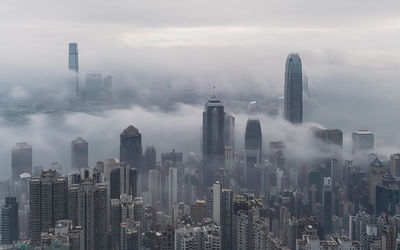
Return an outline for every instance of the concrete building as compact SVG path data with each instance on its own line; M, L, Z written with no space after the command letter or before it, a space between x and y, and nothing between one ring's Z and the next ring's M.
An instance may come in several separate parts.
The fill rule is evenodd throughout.
M42 173L40 177L33 177L30 181L30 228L31 242L36 244L40 242L41 237L40 235L42 231L47 231L51 228L54 228L56 221L66 219L68 218L68 181L67 177L61 176L55 171L49 170Z
M352 133L352 153L365 152L373 152L374 148L374 136L370 131L366 130L359 130Z
M77 138L71 142L71 169L77 169L79 170L83 168L87 168L89 167L88 154L88 142L81 137Z

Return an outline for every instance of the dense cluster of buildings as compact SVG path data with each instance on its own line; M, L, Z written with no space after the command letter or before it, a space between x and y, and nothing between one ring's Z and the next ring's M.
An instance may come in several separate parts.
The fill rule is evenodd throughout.
M80 136L71 142L71 168L65 169L55 162L49 167L32 166L32 147L26 143L19 143L12 150L12 176L8 182L0 183L1 213L1 249L86 249L90 250L113 249L161 249L165 250L218 249L300 249L308 250L321 249L398 249L400 242L400 154L395 153L389 156L374 154L374 135L368 130L356 130L352 135L352 151L350 155L343 151L343 133L340 129L310 128L308 132L319 155L298 158L286 145L286 141L271 141L263 146L262 125L259 118L249 118L246 125L244 145L235 145L235 117L226 111L222 102L213 94L204 107L202 130L202 156L190 152L185 159L183 153L174 150L160 154L158 159L155 146L143 147L140 130L131 125L124 129L120 135L119 159L101 159L93 166L89 165L88 142ZM284 113L284 118L295 125L303 122L303 81L301 60L298 54L290 54L286 61ZM86 76L87 98L94 100L100 96L99 90L106 80L96 73ZM79 73L77 58L77 44L70 44L70 69ZM79 83L75 82L75 89L79 93Z

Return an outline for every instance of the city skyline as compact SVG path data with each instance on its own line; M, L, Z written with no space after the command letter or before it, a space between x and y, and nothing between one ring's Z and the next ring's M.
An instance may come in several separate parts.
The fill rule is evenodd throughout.
M375 250L400 250L400 131L398 127L400 48L396 42L400 38L399 1L391 0L384 4L374 1L350 1L324 2L313 0L289 2L271 0L254 2L224 1L183 2L178 0L149 2L131 1L126 3L89 0L81 3L40 0L34 3L5 0L0 11L0 31L6 38L0 48L0 127L0 205L1 211L0 249L135 250L318 250L322 249Z

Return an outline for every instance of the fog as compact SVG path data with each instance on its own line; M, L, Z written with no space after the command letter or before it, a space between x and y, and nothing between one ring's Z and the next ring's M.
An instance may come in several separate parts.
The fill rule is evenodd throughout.
M398 17L399 1L387 1L383 4L375 1L337 1L330 3L313 0L292 2L280 1L254 1L250 4L239 1L204 1L200 2L164 1L141 2L137 1L118 1L113 3L97 1L70 1L62 3L51 1L4 1L0 10L0 31L2 35L0 50L0 101L11 103L45 101L65 103L68 81L67 62L68 42L77 42L79 47L80 80L82 88L85 73L98 72L113 76L113 91L122 107L91 113L65 112L54 114L36 114L28 116L28 123L21 125L8 125L3 122L0 128L0 140L1 180L10 176L10 150L16 142L25 141L33 146L34 165L48 166L53 161L61 162L63 166L69 168L70 160L70 141L79 135L88 140L90 163L119 155L119 133L130 124L138 127L143 137L143 146L154 145L158 154L173 149L187 153L200 151L200 130L203 106L215 84L219 99L262 100L283 95L284 66L287 54L295 50L301 55L304 71L308 74L313 108L304 113L306 124L296 128L279 118L271 118L263 114L236 114L236 149L242 150L245 125L248 117L258 116L262 122L264 148L270 140L286 140L294 155L307 157L316 153L306 150L311 142L308 127L313 125L342 129L345 134L345 150L350 149L350 132L357 129L369 129L375 134L376 150L388 155L400 149L400 136L398 125L400 52L398 45L400 24Z

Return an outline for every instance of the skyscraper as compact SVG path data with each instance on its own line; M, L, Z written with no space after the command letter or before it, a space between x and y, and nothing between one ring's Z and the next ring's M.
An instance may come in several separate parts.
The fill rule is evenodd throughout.
M332 208L332 189L331 178L329 177L324 177L323 199L323 209L324 207L323 214L323 218L324 234L328 234L332 233L332 217L333 213Z
M169 169L169 173L168 177L169 181L168 180L169 200L169 209L171 209L173 205L177 203L177 195L178 191L177 186L178 188L177 175L177 168L170 167Z
M30 181L30 220L31 242L36 243L40 242L41 234L42 230L47 230L54 227L56 222L68 218L68 180L65 176L60 176L55 170L49 170L42 173L40 177L33 177Z
M302 63L299 54L295 53L290 53L287 58L286 62L285 73L284 100L284 115L285 119L292 123L302 123L303 119L303 109L302 86Z
M71 168L74 169L78 169L87 168L89 167L88 156L88 142L81 137L77 138L71 142Z
M390 157L390 174L395 177L400 177L400 153L395 153L397 154L391 154Z
M369 204L375 209L373 209L375 212L376 198L376 187L377 185L382 183L383 178L385 171L385 167L382 163L378 158L375 158L371 163L369 168L370 176L370 181L369 186L370 184L369 193Z
M68 209L69 219L72 220L74 226L82 226L84 233L84 248L89 250L106 249L107 217L107 189L105 184L101 183L95 184L92 179L89 178L82 180L80 184L73 184L69 187L68 204Z
M1 244L11 244L14 242L19 240L18 214L18 204L16 200L16 197L6 197L6 203L1 208Z
M120 134L120 161L129 163L133 167L139 170L139 174L143 172L141 167L142 153L142 144L141 135L136 127L130 125Z
M370 131L366 130L359 130L352 133L352 153L363 152L370 152L374 150L374 136Z
M245 138L245 161L246 165L245 166L245 170L246 186L254 190L259 189L260 185L260 173L256 165L261 163L262 153L262 135L260 121L259 119L248 119L246 127Z
M103 82L102 74L100 73L92 73L90 74L86 74L85 81L85 96L87 101L99 101L102 99L103 87Z
M225 147L229 147L233 149L234 152L235 144L235 132L234 134L235 126L235 117L225 112L225 116L224 133L224 141Z
M223 162L224 156L224 148L225 144L224 141L225 131L224 133L225 117L224 107L221 102L216 97L214 93L211 98L205 105L205 109L203 113L203 159L207 161L218 160Z
M79 93L79 71L78 52L78 47L77 43L69 43L69 51L68 66L69 70L75 73L76 74L75 78L73 82L75 91L75 94L78 95Z
M12 150L11 156L12 176L12 181L17 181L21 173L27 173L32 174L32 147L26 143L25 142L23 143L17 143L15 147Z
M133 169L127 162L122 162L119 167L112 170L110 174L110 195L111 199L119 199L121 194L126 194L131 195L136 198L137 194L137 171L134 167Z

